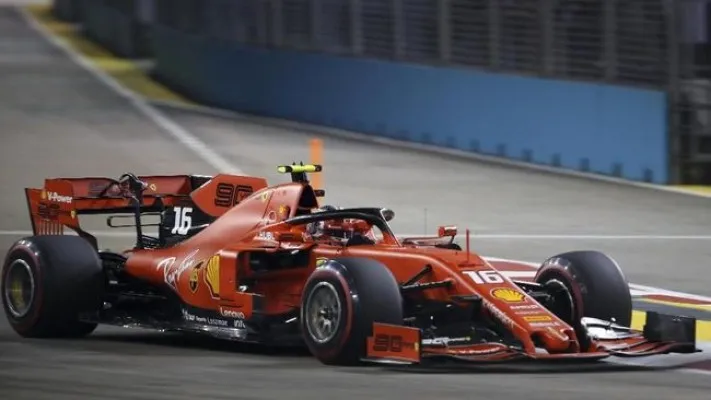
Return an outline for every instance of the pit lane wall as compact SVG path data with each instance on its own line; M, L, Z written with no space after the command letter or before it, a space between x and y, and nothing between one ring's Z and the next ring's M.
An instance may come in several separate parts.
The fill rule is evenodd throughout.
M201 102L237 111L306 122L403 140L426 143L572 169L619 176L629 179L667 183L666 97L663 92L576 82L569 82L487 73L474 70L444 68L294 51L257 49L186 34L163 26L155 26L153 51L157 64L157 74L161 80Z

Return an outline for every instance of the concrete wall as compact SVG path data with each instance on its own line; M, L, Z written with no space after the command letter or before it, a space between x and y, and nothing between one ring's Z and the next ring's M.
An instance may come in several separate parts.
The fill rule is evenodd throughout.
M417 142L423 142L563 167L623 176L630 179L667 182L666 96L661 92L585 83L569 82L488 73L467 69L452 69L310 53L255 49L186 35L167 28L156 27L154 31L154 47L158 77L197 99L212 105L240 111L313 123Z

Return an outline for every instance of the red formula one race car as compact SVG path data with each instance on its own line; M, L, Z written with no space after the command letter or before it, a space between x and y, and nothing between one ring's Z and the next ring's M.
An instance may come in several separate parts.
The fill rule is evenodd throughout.
M389 224L395 213L387 209L372 207L342 209L318 205L323 192L312 188L306 174L321 171L320 165L279 166L280 171L291 175L291 182L270 186L262 178L219 174L215 176L137 176L129 173L117 180L105 178L49 178L42 189L25 189L35 235L18 241L9 250L2 269L2 298L7 319L17 333L25 337L78 337L91 333L98 324L145 327L163 330L199 333L226 339L275 345L306 345L313 355L326 364L351 364L366 361L422 363L441 360L492 361L559 359L597 360L611 355L628 356L696 352L695 319L648 312L644 332L630 329L632 304L627 282L614 260L598 252L569 252L544 261L533 282L512 281L478 255L454 243L456 227L442 227L436 236L425 238L397 238ZM81 228L79 218L85 214L120 214L108 217L108 226L115 226L117 218L131 218L137 233L135 247L121 251L99 251L95 237ZM145 235L141 217L152 214L160 217L155 235ZM70 228L77 235L63 235Z

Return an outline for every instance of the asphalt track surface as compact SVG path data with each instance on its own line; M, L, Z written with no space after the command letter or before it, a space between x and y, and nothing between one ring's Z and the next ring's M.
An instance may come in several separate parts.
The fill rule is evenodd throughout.
M300 351L281 354L213 341L103 327L88 339L76 341L21 340L13 333L2 317L0 321L0 399L35 399L254 399L336 397L343 399L442 398L613 399L709 399L711 383L705 375L664 371L616 371L583 373L575 366L559 372L516 373L418 374L386 371L380 368L327 368ZM403 233L421 233L443 223L456 223L480 233L528 234L669 235L707 235L711 220L709 200L520 170L325 137L327 171L324 175L328 201L340 205L371 204L393 207L397 214L394 228ZM3 189L0 207L0 230L29 230L22 190L27 185L41 185L44 176L119 175L124 172L150 173L217 172L122 100L28 28L14 11L0 8L0 126L3 134L0 150L0 179ZM711 294L706 277L711 247L708 240L690 239L665 240L648 238L633 239L472 239L474 248L488 255L536 261L563 250L588 247L607 251L621 263L632 282L705 295ZM285 180L274 173L277 164L308 158L307 140L313 135L247 123L174 111L169 116L213 147L246 173L266 176L272 182ZM130 239L104 238L102 246L130 245ZM0 236L2 251L20 236ZM97 220L86 225L103 229Z

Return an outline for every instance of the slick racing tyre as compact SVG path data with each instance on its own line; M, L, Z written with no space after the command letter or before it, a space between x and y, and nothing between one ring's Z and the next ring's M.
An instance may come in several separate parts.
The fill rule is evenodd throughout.
M23 337L43 338L58 337L80 337L90 334L96 328L96 324L78 321L78 314L96 312L101 306L105 283L101 262L95 249L83 238L76 236L36 236L20 240L11 247L4 262L0 283L0 292L6 317L14 330Z
M311 353L320 361L329 365L357 365L365 355L367 337L371 336L373 322L396 324L403 324L403 305L398 283L386 266L375 260L364 258L337 258L326 262L314 271L306 283L302 298L300 324L304 340Z
M618 324L625 326L630 326L632 317L632 300L628 283L623 273L615 261L603 253L595 251L575 251L556 255L543 262L535 278L536 282L554 289L556 285L563 284L567 290L572 301L572 312L566 315L558 315L568 322L575 326L583 316L605 320L613 320Z

